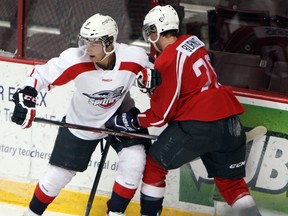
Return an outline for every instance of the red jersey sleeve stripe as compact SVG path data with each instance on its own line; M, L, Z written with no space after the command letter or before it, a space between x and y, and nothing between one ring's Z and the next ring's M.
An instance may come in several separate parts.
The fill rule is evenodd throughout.
M35 68L33 68L33 69L29 75L30 76L32 76L35 71Z
M127 70L133 72L135 74L139 74L137 73L143 69L145 68L139 64L138 64L134 62L121 62L119 69L120 70Z
M35 90L38 83L38 80L36 79L35 78L33 88L34 86Z
M38 80L36 79L34 79L33 88L34 86L35 90L38 83ZM33 68L33 69L29 75L31 78L34 72L35 72L35 68Z
M57 79L51 84L57 86L65 84L74 79L80 74L86 72L94 70L96 70L95 66L93 62L89 62L85 63L79 63L72 66L66 69L62 74L62 75L57 78Z

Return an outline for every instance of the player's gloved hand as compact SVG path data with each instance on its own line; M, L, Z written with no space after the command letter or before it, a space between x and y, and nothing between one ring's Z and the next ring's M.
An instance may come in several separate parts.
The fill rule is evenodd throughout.
M127 112L117 115L113 116L105 123L105 127L108 128L117 130L122 131L135 131L141 129L136 115L131 112Z
M162 81L161 76L161 74L157 71L153 69L148 69L146 68L142 70L137 74L136 82L136 86L140 89L140 91L144 93L148 93L151 96L156 87L160 85Z
M18 91L13 95L13 101L15 104L15 106L11 120L22 127L23 129L31 127L31 126L36 114L36 108L35 110L36 103L36 99L38 92L33 87L27 86L25 88Z

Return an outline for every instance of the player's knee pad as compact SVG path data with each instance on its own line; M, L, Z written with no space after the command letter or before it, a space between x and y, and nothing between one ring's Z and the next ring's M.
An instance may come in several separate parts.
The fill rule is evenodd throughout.
M66 186L76 174L76 171L67 170L57 166L49 165L47 172L42 177L39 181L39 186L42 192L48 196L52 197L56 197L59 194L60 190Z
M250 194L246 183L243 178L239 179L227 179L219 178L215 177L214 180L216 185L219 190L220 193L226 201L230 206L236 201L240 198L242 197Z
M119 152L118 157L119 155L118 170L118 175L116 179L117 182L123 186L128 188L133 189L137 188L141 179L143 173L146 160L145 146L141 145L134 145L136 146L132 146L125 148L124 148Z
M148 154L146 161L145 169L143 175L143 183L141 189L141 193L151 197L157 197L159 198L164 196L165 188L166 184L165 181L168 171L164 169L149 155Z
M143 175L143 182L146 184L148 184L160 186L164 187L165 185L165 181L168 171L166 170L161 166L152 158L150 154L148 154L146 159L146 163L145 168Z

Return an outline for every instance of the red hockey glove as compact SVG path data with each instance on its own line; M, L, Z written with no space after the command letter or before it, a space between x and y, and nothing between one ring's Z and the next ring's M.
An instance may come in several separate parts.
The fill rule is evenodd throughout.
M137 115L134 115L130 112L126 112L128 113L123 113L118 115L112 116L105 124L106 127L108 128L117 130L122 131L135 131L141 129L141 128L138 122Z
M161 76L161 74L157 71L153 69L144 69L137 74L136 85L143 93L147 93L151 96L156 87L160 85L162 81Z
M15 106L11 120L22 127L23 129L31 127L31 126L36 114L35 105L36 107L36 98L38 93L37 92L33 87L28 86L16 92L13 96L13 101L15 104Z

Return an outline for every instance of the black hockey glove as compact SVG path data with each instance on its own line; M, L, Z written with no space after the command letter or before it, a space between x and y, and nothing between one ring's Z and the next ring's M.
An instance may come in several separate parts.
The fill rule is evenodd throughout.
M15 104L15 106L11 120L22 127L23 129L31 127L31 126L36 114L36 108L35 110L36 103L36 99L38 92L33 87L27 86L25 88L18 91L13 95L13 101Z
M134 113L130 111L128 112L112 116L105 124L105 127L111 129L113 129L121 131L133 131L140 130L141 128L138 122L137 116L138 115Z
M153 69L144 69L137 74L136 85L140 90L140 91L144 93L148 93L151 96L156 87L160 85L162 81L161 76L161 74L157 71Z

